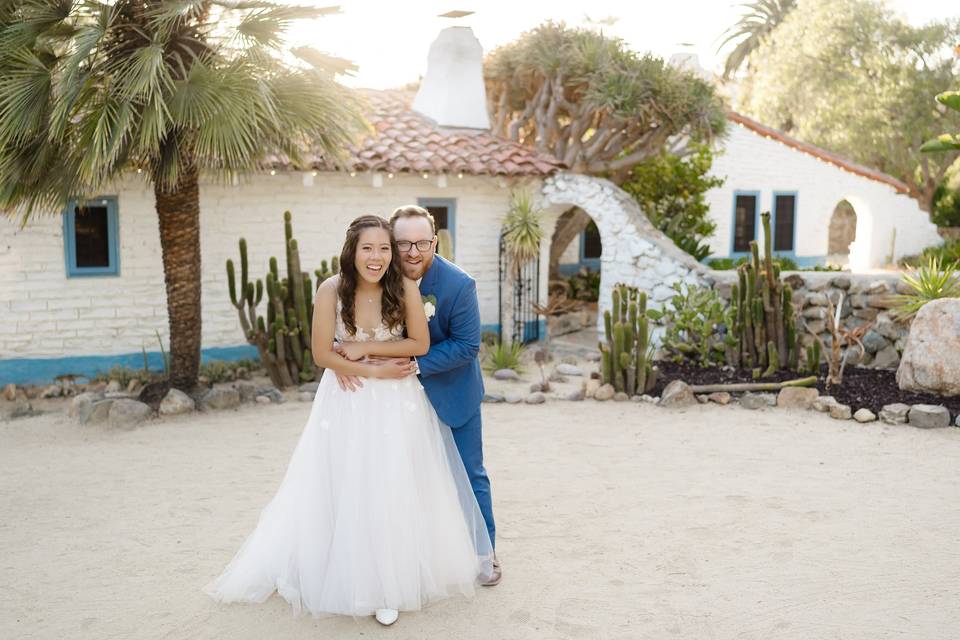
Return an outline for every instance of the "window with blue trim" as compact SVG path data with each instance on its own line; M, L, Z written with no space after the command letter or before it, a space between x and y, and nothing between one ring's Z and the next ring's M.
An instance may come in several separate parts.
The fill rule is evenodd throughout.
M101 276L114 275L119 274L119 243L117 201L115 197L105 197L82 202L73 201L69 204L63 216L66 269L67 277Z
M758 198L757 194L736 194L735 199L734 232L733 251L737 253L745 253L750 251L750 242L756 238L756 217Z
M418 205L426 209L430 212L434 219L437 231L447 230L450 234L454 252L456 247L455 228L456 206L456 199L450 198L418 198Z
M776 194L774 200L774 230L773 251L794 252L794 246L796 210L796 196L792 194Z

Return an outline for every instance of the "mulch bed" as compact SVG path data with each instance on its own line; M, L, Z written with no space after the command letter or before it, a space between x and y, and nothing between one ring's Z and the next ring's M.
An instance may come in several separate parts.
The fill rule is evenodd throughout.
M849 405L853 411L865 407L878 414L884 405L893 403L942 405L948 408L953 420L960 414L960 396L950 397L901 391L898 387L893 370L883 370L848 366L844 371L844 380L842 385L827 389L825 383L827 369L823 366L816 386L822 395L831 395L840 403ZM686 362L659 361L660 377L650 395L658 396L669 382L679 379L690 385L728 383L753 382L750 370L730 370L717 367L705 368ZM777 382L806 376L795 372L781 371L772 377L763 379L758 382Z

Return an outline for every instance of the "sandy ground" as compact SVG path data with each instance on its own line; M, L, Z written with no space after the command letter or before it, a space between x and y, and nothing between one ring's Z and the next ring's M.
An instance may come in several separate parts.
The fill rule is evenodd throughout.
M136 639L141 638L411 638L516 639L538 638L845 639L940 639L957 637L960 626L960 429L922 430L834 421L822 416L710 406L670 412L637 403L552 403L542 406L485 405L487 458L493 483L504 581L470 601L450 600L418 613L404 614L394 628L383 629L370 619L296 617L278 596L261 605L216 605L199 590L231 557L276 488L307 414L308 404L291 402L150 423L130 433L78 426L63 416L42 416L0 425L0 638Z

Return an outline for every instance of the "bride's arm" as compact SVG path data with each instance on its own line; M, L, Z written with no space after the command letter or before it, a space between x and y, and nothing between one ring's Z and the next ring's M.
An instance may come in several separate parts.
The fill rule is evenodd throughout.
M373 378L380 377L402 377L392 368L349 360L337 354L334 350L337 293L336 289L338 277L325 280L317 290L312 323L312 352L314 361L317 365L326 369L331 369L338 374Z
M430 346L430 339L426 316L418 287L415 281L404 277L404 289L405 321L407 333L407 337L401 340L387 341L376 341L356 343L352 346L358 347L363 356L404 357L414 357L426 354Z

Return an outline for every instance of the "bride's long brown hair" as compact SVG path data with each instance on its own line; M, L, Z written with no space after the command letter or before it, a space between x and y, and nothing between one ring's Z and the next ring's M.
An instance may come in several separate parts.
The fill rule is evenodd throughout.
M365 215L357 218L348 227L340 258L340 276L337 290L341 305L341 317L345 326L351 335L355 335L357 330L355 315L355 295L359 276L355 263L357 247L360 235L365 229L378 228L385 230L390 240L391 250L391 259L379 283L382 289L381 315L384 322L391 331L403 325L405 315L403 274L400 254L389 222L380 216L372 215Z

